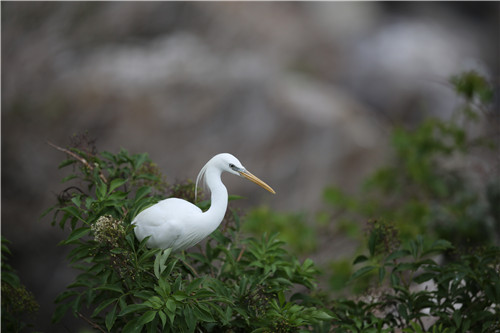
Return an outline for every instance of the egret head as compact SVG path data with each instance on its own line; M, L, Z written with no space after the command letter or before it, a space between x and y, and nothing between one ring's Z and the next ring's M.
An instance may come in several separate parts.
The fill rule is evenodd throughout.
M262 187L275 195L275 191L271 187L248 171L241 163L237 158L232 155L228 153L222 153L213 157L203 168L197 178L196 187L198 183L204 175L206 170L208 166L213 166L217 168L222 172L228 172L245 178L253 182Z
M213 159L221 160L220 168L224 171L243 177L253 182L262 187L275 195L275 191L271 187L254 175L247 170L245 168L237 158L230 154L226 153L216 155Z
M228 153L222 153L213 157L212 160L222 171L231 173L240 176L242 171L245 171L246 169L236 157Z

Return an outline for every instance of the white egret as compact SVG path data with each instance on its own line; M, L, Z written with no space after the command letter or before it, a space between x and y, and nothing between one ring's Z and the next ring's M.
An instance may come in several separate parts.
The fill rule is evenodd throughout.
M187 201L176 198L165 199L139 213L132 222L135 226L134 231L139 242L150 235L146 245L150 248L158 248L165 249L170 248L174 251L186 249L195 245L212 233L221 223L225 215L228 203L228 192L221 180L221 173L227 172L244 177L274 194L276 193L271 187L245 169L238 159L229 153L221 153L210 159L197 176L196 185L204 178L207 185L211 192L211 204L209 209L204 212L197 206Z

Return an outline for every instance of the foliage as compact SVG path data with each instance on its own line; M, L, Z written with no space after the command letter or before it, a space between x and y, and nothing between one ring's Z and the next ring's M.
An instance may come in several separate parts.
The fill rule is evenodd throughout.
M354 264L362 266L350 277L355 280L369 274L374 274L378 281L377 287L369 292L358 300L335 300L332 309L335 319L332 324L336 332L393 332L397 327L404 332L498 332L500 326L500 247L486 247L478 249L472 253L457 253L452 244L445 240L431 241L421 236L398 245L399 241L388 237L396 247L386 248L387 237L381 235L380 230L393 227L377 221L377 226L373 227L368 238L368 254L355 257ZM437 263L444 252L453 252L454 260L444 264Z
M2 236L1 239L1 299L1 309L2 315L1 317L2 329L9 332L19 332L25 328L31 326L29 322L34 314L38 311L39 306L35 299L33 294L22 284L18 276L14 270L6 261L7 257L11 255L8 245L10 242Z
M396 127L392 135L393 159L389 164L377 170L366 182L359 196L350 196L333 187L327 188L324 193L325 200L334 207L340 215L338 219L341 228L357 238L362 234L359 223L352 223L372 218L379 218L389 221L393 221L404 239L409 239L418 234L425 233L435 238L442 238L452 241L459 246L478 246L482 244L495 242L500 239L500 221L498 211L498 205L500 186L498 175L487 175L488 171L482 171L481 176L487 184L478 184L472 181L474 171L447 166L447 161L468 161L474 152L492 148L498 154L498 147L494 146L486 133L472 134L471 127L478 124L480 120L487 121L491 114L493 93L490 84L474 71L452 77L450 81L458 95L463 98L463 103L449 120L434 118L428 118L413 130Z
M317 249L317 235L314 229L306 222L305 214L293 213L284 213L273 211L266 207L259 207L251 210L245 218L245 222L242 229L253 234L261 234L265 232L275 232L280 234L279 238L285 242L295 253L302 254L310 253Z
M332 325L335 332L392 332L396 329L405 332L496 332L500 331L499 312L500 283L499 276L500 247L494 246L500 239L500 180L497 174L484 172L480 177L465 168L452 168L447 160L466 161L479 153L489 152L498 153L498 148L491 144L488 132L472 128L491 116L493 94L490 84L475 72L468 72L454 77L450 80L463 103L450 120L427 119L413 130L397 127L392 136L393 158L389 164L376 171L366 182L360 195L349 196L333 186L324 191L324 199L334 207L339 230L359 240L366 238L368 253L356 257L354 264L361 267L352 273L349 283L342 284L352 269L345 265L345 258L331 264L331 288L356 291L364 290L365 294L356 300L336 299L331 307L335 318ZM370 220L364 229L361 221Z
M59 204L49 209L46 213L53 212L53 223L71 231L61 245L73 247L68 257L73 266L82 271L57 299L58 306L53 319L58 321L69 311L88 322L93 328L100 331L127 332L251 332L291 332L306 331L321 322L332 318L310 294L315 287L314 276L317 272L311 260L300 261L287 253L274 234L255 238L242 239L239 232L241 219L233 210L228 213L221 228L213 233L206 243L186 253L172 253L168 250L147 249L145 240L139 243L136 239L130 221L143 209L172 193L192 201L194 194L192 183L169 186L146 154L129 155L124 149L117 154L105 152L98 154L90 149L57 147L69 156L60 167L73 166L73 173L64 180L73 182L60 197ZM202 207L208 206L208 202L201 202Z

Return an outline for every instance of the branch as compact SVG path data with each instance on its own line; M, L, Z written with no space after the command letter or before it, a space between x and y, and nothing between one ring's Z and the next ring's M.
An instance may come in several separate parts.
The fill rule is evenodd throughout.
M243 254L244 254L246 248L246 244L245 246L244 244L237 258L236 262L239 262L241 259Z
M97 324L93 322L89 319L85 317L82 313L78 312L77 313L77 314L80 318L84 320L95 329L99 330L101 332L106 333L106 330L105 330Z
M47 141L48 144L54 148L69 155L78 161L91 170L95 169L94 168L86 159L82 157L67 149L58 146L54 144L49 141ZM99 175L101 179L102 180L106 183L108 182L106 178L103 173L99 170Z
M184 260L182 259L180 259L181 262L189 269L190 269L192 274L198 278L199 276L196 270Z

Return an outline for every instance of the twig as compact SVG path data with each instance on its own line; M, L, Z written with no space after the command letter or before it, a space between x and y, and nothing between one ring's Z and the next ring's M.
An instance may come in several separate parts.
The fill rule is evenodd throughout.
M246 245L243 245L243 246L237 258L236 262L239 262L241 260L242 256L245 251L246 247Z
M199 276L196 270L184 260L180 258L181 262L186 266L193 272L196 277L200 277Z
M82 313L78 312L77 313L77 314L80 318L84 320L90 325L94 328L104 333L106 333L106 331L101 327L97 324L93 322L89 319L85 317Z
M80 162L85 166L91 170L95 169L94 168L86 159L74 153L67 149L58 146L54 144L49 141L47 141L48 144L54 148L69 155ZM108 182L106 178L102 172L100 170L99 174L100 178L106 183Z

